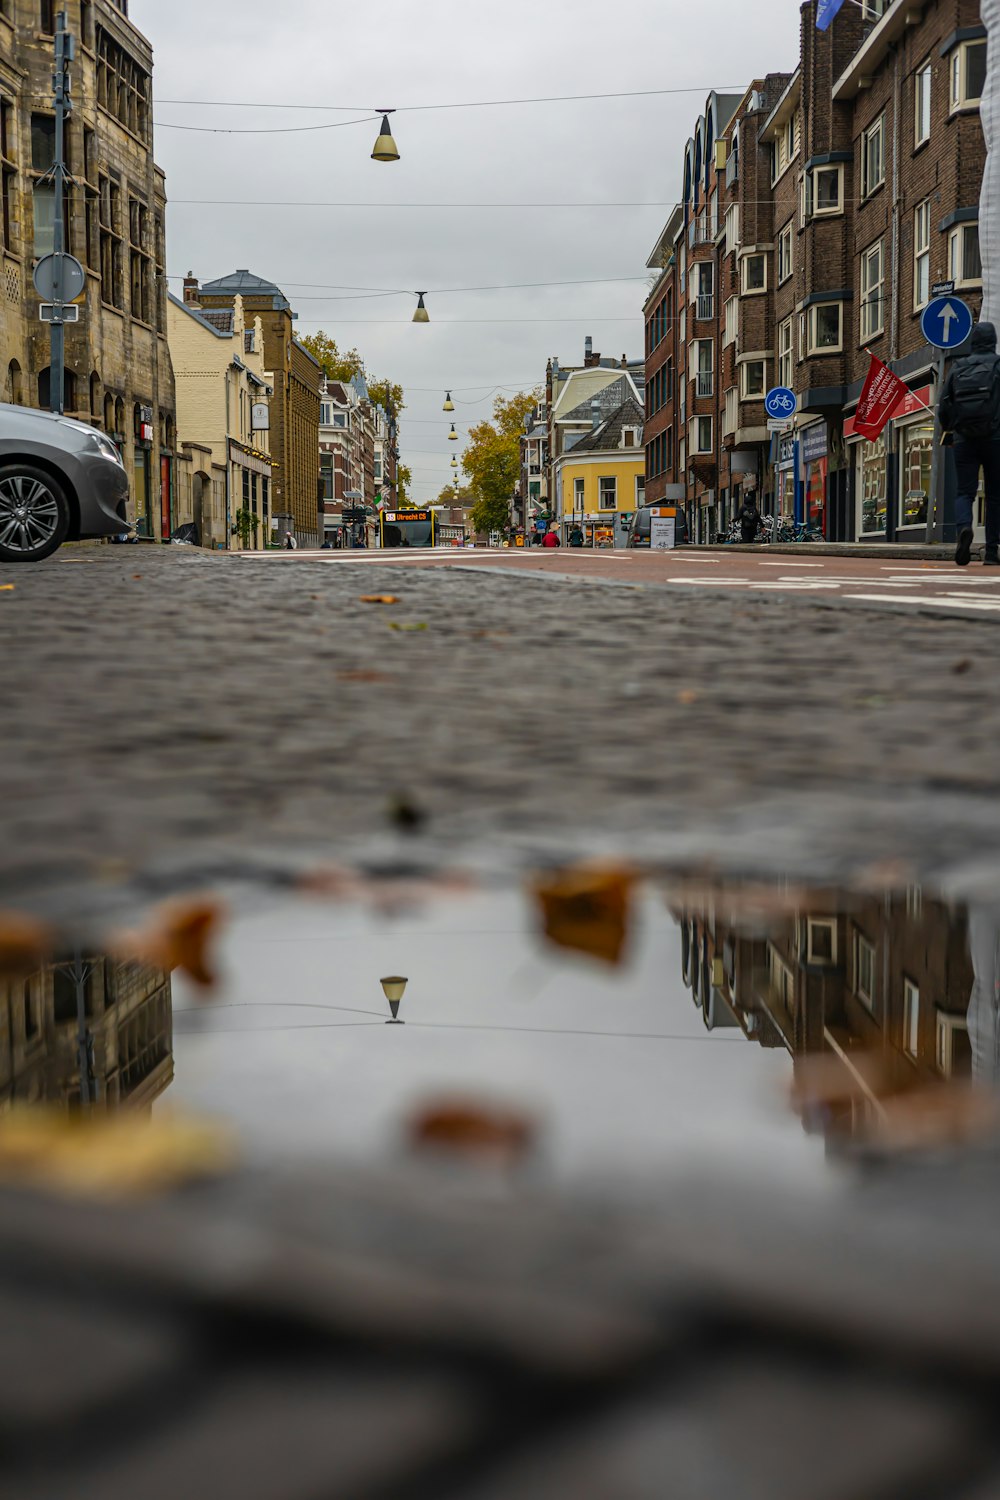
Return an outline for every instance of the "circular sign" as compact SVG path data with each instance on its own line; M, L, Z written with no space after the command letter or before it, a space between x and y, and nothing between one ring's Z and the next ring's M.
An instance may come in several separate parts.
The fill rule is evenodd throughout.
M921 318L921 329L928 344L941 349L954 349L964 343L971 333L973 325L973 314L967 303L952 295L936 298L927 304Z
M35 288L42 300L50 303L55 301L55 274L57 260L62 260L62 303L72 303L83 293L86 283L86 272L79 260L68 254L60 255L51 254L40 259L33 272L33 280Z
M777 387L770 390L765 399L765 409L768 417L773 420L790 420L797 408L797 398L794 392L788 388L782 387Z

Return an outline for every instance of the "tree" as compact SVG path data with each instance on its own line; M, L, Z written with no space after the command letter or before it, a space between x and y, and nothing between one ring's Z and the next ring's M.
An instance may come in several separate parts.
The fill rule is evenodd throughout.
M436 503L448 507L458 507L469 508L473 502L471 494L467 487L462 487L455 481L444 486L439 495Z
M368 383L369 393L374 404L381 406L391 417L398 417L405 405L403 388L400 384L392 382L387 379L376 380Z
M409 497L409 490L412 483L412 473L409 466L400 463L397 467L396 486L397 496L396 505L398 510L415 508L414 503Z
M534 408L539 398L536 393L521 393L509 399L499 395L494 402L493 421L484 421L471 428L462 463L474 501L469 517L477 532L506 531L510 523L510 503L517 487L520 474L520 440L525 418Z
M299 336L298 341L320 364L328 379L349 382L356 375L363 373L364 367L362 357L356 349L342 353L334 339L321 330L316 333Z

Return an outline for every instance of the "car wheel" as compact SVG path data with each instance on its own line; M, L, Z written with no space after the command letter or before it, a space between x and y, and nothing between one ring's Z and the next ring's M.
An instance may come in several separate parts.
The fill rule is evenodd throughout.
M70 518L69 506L62 488L48 472L26 463L0 465L0 559L9 562L33 562L46 558L58 549L68 533Z

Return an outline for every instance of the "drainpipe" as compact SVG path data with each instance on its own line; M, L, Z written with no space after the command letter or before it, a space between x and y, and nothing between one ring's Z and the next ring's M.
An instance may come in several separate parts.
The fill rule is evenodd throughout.
M227 366L225 374L225 412L224 431L225 453L225 468L226 550L232 550L231 460L229 445L230 380L230 366Z
M899 195L900 185L900 58L899 45L894 45L893 142L892 195L893 207L890 261L891 289L890 325L890 362L898 359L899 295L899 265L900 219Z

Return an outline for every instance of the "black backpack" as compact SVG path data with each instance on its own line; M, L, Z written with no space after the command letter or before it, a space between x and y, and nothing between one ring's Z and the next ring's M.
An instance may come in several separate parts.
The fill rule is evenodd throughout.
M942 425L964 438L972 440L1000 437L1000 358L992 353L967 356L956 363L951 376L949 391L942 417Z

